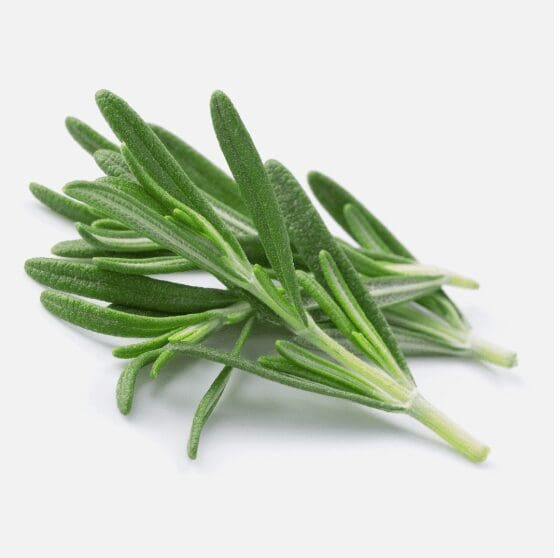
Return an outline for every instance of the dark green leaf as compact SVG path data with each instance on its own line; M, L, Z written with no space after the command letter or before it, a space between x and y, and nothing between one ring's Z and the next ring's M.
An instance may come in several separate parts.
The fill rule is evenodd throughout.
M94 159L100 168L106 175L114 177L120 177L128 179L134 179L134 178L123 156L120 152L106 149L100 149L94 152Z
M69 295L52 291L44 291L41 296L41 301L47 310L56 316L73 324L92 331L105 334L124 337L152 337L179 327L189 325L193 320L192 316L150 317L121 312L108 308L99 306Z
M129 258L107 257L94 257L93 261L98 268L106 270L131 275L146 275L163 274L188 271L198 269L196 265L179 256L162 256L151 258Z
M85 205L69 198L37 183L30 183L30 192L41 202L46 206L57 213L73 221L77 221L89 224L99 217Z
M129 414L133 402L135 386L138 374L143 367L157 359L162 350L152 350L139 356L128 364L123 370L119 378L116 392L117 404L121 413L125 415Z
M67 117L65 123L69 132L79 145L91 154L100 149L105 149L115 151L119 151L119 147L115 144L91 128L90 126L78 119L73 117Z
M406 257L414 257L388 229L345 189L327 176L318 172L310 172L308 175L308 182L315 196L336 221L341 226L350 234L352 234L344 215L344 207L348 204L352 204L361 210L364 217L386 246L388 246L393 253Z
M196 409L191 428L187 451L188 455L191 459L196 459L202 430L207 421L220 399L230 378L232 366L225 366L213 382L208 390L204 395ZM248 338L253 325L254 320L252 317L244 326L232 350L232 354L239 355L243 346Z
M214 129L224 155L241 192L244 201L250 212L254 224L258 232L269 261L291 301L294 305L301 319L305 321L305 314L298 287L289 237L273 190L257 150L237 111L228 97L222 92L218 91L212 95L211 110Z
M237 301L237 297L229 291L224 290L191 286L139 276L132 276L101 270L93 264L46 258L36 258L25 261L25 269L29 275L42 284L51 288L79 295L137 308L179 314L194 313L227 306Z
M67 258L73 258L86 259L96 257L110 256L115 255L116 252L94 246L82 239L62 241L52 247L51 251L54 255ZM157 257L171 254L168 250L162 249L157 252L131 253L119 253L119 256L124 258L127 257L141 258L143 256Z

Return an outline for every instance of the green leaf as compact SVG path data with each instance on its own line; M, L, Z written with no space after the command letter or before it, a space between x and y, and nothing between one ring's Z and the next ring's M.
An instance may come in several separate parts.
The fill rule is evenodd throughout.
M327 176L318 172L310 172L308 175L308 182L315 196L336 221L341 226L350 234L352 233L344 215L344 207L349 204L353 205L358 208L369 225L386 246L395 254L409 258L414 257L388 229L345 189Z
M88 125L77 118L71 117L67 117L65 121L66 126L70 134L81 147L91 154L100 149L105 149L115 151L119 151L119 147L109 140L97 132Z
M56 316L77 326L100 333L124 337L149 337L158 335L165 331L168 331L191 324L194 318L190 315L183 316L155 317L142 316L118 311L93 304L73 296L53 291L44 291L41 295L41 301L47 310Z
M117 358L126 359L138 357L142 354L153 350L162 348L168 344L169 336L180 331L183 328L179 328L170 331L146 341L120 346L113 349L112 354Z
M444 292L441 289L440 291L425 297L418 298L417 303L429 310L443 319L451 325L460 329L469 329L469 324L464 316L458 308Z
M266 367L259 363L212 348L199 345L193 345L186 343L172 343L166 349L184 353L190 356L221 363L253 374L268 380L299 389L332 397L349 400L366 406L391 411L402 411L402 407L383 403L373 398L354 393L350 391L334 388L330 386L301 378Z
M60 257L85 259L95 257L112 256L115 252L92 245L82 239L62 241L51 247L52 254ZM157 257L170 254L169 250L161 249L157 252L129 253L119 253L119 257L129 257L140 258L143 256Z
M118 222L110 219L105 218L101 218L96 220L91 223L92 227L97 228L108 230L127 230L125 226Z
M189 457L194 460L197 456L201 433L205 425L220 399L230 378L232 370L232 366L225 366L216 378L202 398L195 412L192 423L187 452ZM239 355L242 348L249 336L254 322L252 317L244 326L236 342L232 351L232 355Z
M37 281L48 287L87 297L142 309L173 313L194 313L227 306L237 301L237 297L229 291L217 289L191 286L140 276L132 276L102 270L91 263L76 262L47 258L34 258L26 261L25 266L26 272Z
M405 375L413 382L406 361L390 328L377 305L349 260L329 231L315 208L299 184L289 171L278 162L269 160L266 166L283 214L287 221L291 240L306 264L323 286L328 287L328 283L324 277L320 257L322 251L328 252L334 261L357 304L371 323Z
M305 291L319 306L324 313L332 322L346 337L350 339L355 328L350 320L322 285L310 274L300 271L297 272L299 281Z
M127 231L105 230L78 223L76 226L77 231L84 240L93 246L110 252L141 253L156 252L161 250L160 245L132 231Z
M74 221L78 221L89 224L99 217L85 205L77 202L42 185L35 183L31 183L29 187L33 196L50 209L62 216Z
M209 221L240 256L244 256L243 252L233 235L220 218L216 214L208 202L154 132L125 101L109 91L103 90L96 93L96 101L103 115L119 139L124 143L135 161L150 180L143 185L153 190L155 185L183 204L193 209ZM131 168L136 177L142 182L143 175L138 177L136 168Z
M133 179L129 179L122 177L104 177L97 180L96 182L109 186L115 190L124 193L133 197L144 205L149 207L154 211L162 215L168 214L168 210L145 190L140 184Z
M368 249L391 253L391 249L389 248L371 225L366 217L359 207L353 204L347 204L343 209L343 214L345 218L352 236L363 248Z
M153 350L139 356L128 364L123 370L119 378L116 391L117 404L120 411L123 415L128 415L131 409L133 401L136 381L139 373L143 367L157 359L162 350Z
M242 199L237 185L234 180L208 159L177 136L160 126L152 124L151 127L165 146L197 186L201 189L230 207L241 213L246 213L247 211Z
M198 269L196 265L179 256L160 256L151 258L129 258L107 257L94 257L93 261L98 268L105 270L112 271L129 275L146 275L163 274L188 271Z
M301 319L305 323L305 314L298 287L290 243L285 223L280 212L279 205L257 150L237 111L230 100L223 92L217 91L212 95L211 104L212 118L215 132L230 169L239 187L245 204L248 208L270 263Z
M106 175L113 177L120 177L128 179L134 179L134 178L123 156L120 152L107 149L99 149L93 153L94 157L97 164Z

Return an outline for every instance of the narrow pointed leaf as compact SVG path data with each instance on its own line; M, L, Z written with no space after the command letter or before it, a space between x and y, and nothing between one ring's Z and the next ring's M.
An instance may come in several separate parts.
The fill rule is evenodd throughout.
M91 222L91 226L95 228L99 228L107 230L127 230L125 226L118 222L110 219L105 218L101 218Z
M25 270L29 275L42 284L48 287L87 297L141 309L154 310L179 314L200 312L215 308L222 308L237 301L237 297L229 291L217 289L191 286L140 276L130 276L102 270L91 263L76 262L47 258L34 258L26 261Z
M29 187L33 196L50 209L62 216L67 218L73 221L77 221L89 224L99 218L92 210L85 205L69 198L37 183L31 183Z
M51 247L51 253L54 255L67 258L87 259L95 257L113 256L118 252L94 246L82 239L75 240L62 241ZM170 252L164 249L161 249L156 252L126 253L119 252L119 257L129 257L140 258L144 256L157 257L164 255L169 256Z
M123 370L119 378L116 391L117 404L120 411L123 415L129 414L132 407L136 382L139 373L142 368L156 359L162 350L153 350L139 356L128 364Z
M131 275L147 275L164 274L189 271L198 269L196 265L179 256L160 256L151 258L129 258L107 257L93 257L93 263L101 269Z
M211 101L211 112L215 132L229 167L238 185L245 204L249 210L254 224L259 233L260 239L271 264L285 290L295 307L301 319L305 322L305 313L298 288L289 238L275 195L260 157L249 134L232 102L223 92L218 91L213 94Z
M365 249L378 250L382 252L390 252L392 251L385 243L372 226L360 208L353 204L347 204L343 209L343 213L352 236L356 241L359 244Z
M151 337L189 324L192 320L192 316L153 317L143 316L121 312L108 308L99 306L73 296L51 291L44 291L41 296L41 301L47 310L56 316L77 326L100 333L124 337Z
M232 366L225 366L216 378L202 398L194 414L188 445L187 451L189 458L196 459L201 435L204 426L208 420L220 399L230 378L232 370ZM243 346L250 335L254 320L250 319L243 328L232 350L232 354L239 355Z
M308 182L315 196L336 221L341 226L350 234L352 234L344 215L344 206L351 204L360 209L364 217L383 242L393 253L406 257L414 257L388 229L345 189L327 176L318 172L310 172L308 175Z
M177 329L152 338L146 341L120 346L113 349L112 354L117 358L126 359L135 358L147 352L162 348L168 343L169 336L174 333L179 331L181 328Z
M84 122L74 117L67 117L65 121L66 127L70 134L81 147L91 154L100 149L105 149L115 151L119 151L119 147L96 131Z
M161 250L160 245L150 240L131 231L111 231L99 229L78 223L76 228L81 237L91 245L100 249L112 252L139 253L156 252ZM122 232L127 234L119 234Z

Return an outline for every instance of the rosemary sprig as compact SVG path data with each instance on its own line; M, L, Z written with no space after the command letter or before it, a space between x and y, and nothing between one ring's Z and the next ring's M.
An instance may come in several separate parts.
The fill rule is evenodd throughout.
M439 288L446 284L472 288L476 283L440 268L419 264L391 232L339 186L323 189L323 197L359 245L358 249L332 237L304 191L287 169L275 161L263 163L237 111L225 94L218 92L212 96L211 111L215 132L234 179L174 135L158 126L146 124L122 99L105 90L96 95L100 110L122 144L121 148L76 119L67 119L68 128L79 144L92 154L106 177L93 182L79 180L64 187L69 198L39 187L37 197L59 213L76 221L82 240L61 242L52 251L69 258L89 258L88 262L39 258L27 261L26 271L45 286L111 303L106 308L66 294L45 290L41 301L54 314L81 327L112 335L148 339L114 349L116 357L133 359L122 372L117 389L117 404L124 415L131 411L136 380L141 369L151 363L151 377L156 378L164 365L179 352L226 365L201 401L194 417L188 449L189 457L196 457L200 433L225 389L233 367L304 390L345 399L385 411L405 413L423 423L474 462L485 460L488 450L428 403L419 393L398 341L409 351L473 356L511 362L472 336L461 313ZM294 338L276 342L277 355L262 355L256 363L238 355L256 319L271 321L288 329ZM227 290L191 287L144 276L193 269L209 272L224 284ZM199 344L224 327L246 323L232 352L219 351Z
M166 219L128 194L101 183L75 183L65 188L66 194L90 205L110 219L115 219L143 236L192 261L221 280L227 286L238 290L279 318L296 336L311 344L330 361L344 371L348 379L363 384L363 388L340 393L365 397L371 405L407 413L425 423L470 459L480 461L486 457L488 450L430 407L418 393L401 354L383 317L359 281L346 269L340 269L334 256L322 248L318 257L332 310L346 315L354 327L353 336L366 358L375 355L375 360L367 362L346 349L321 329L303 307L284 221L267 173L241 120L228 98L222 93L214 94L211 106L215 130L245 203L249 208L278 282L274 282L256 266L252 266L234 237L215 213L197 195L196 188L187 181L173 159L138 116L120 98L103 91L98 97L98 103L117 136L125 143L124 151L134 163L133 171L140 183L165 204L173 214ZM288 376L294 376L294 370L307 379L310 363L299 352L284 352L283 357L290 364ZM173 194L184 194L179 184L193 191L193 197L175 200ZM325 374L318 365L313 371L317 379ZM184 344L174 343L165 350L184 348ZM367 309L362 307L360 297L368 303ZM310 382L321 386L321 381Z

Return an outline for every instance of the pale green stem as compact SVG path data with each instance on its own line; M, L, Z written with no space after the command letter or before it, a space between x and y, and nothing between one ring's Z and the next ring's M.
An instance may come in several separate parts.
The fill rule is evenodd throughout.
M479 337L472 335L470 338L471 351L476 358L504 367L511 368L517 364L517 354L512 351L491 343Z
M417 393L410 403L408 414L416 419L429 428L470 460L476 463L484 462L490 451L489 447L474 438L460 427L453 422L444 414L433 406L426 399Z
M446 284L462 288L471 289L479 289L479 284L475 280L439 267L420 264L410 264L389 263L384 264L386 269L400 273L404 275L417 275L440 276L444 276Z

